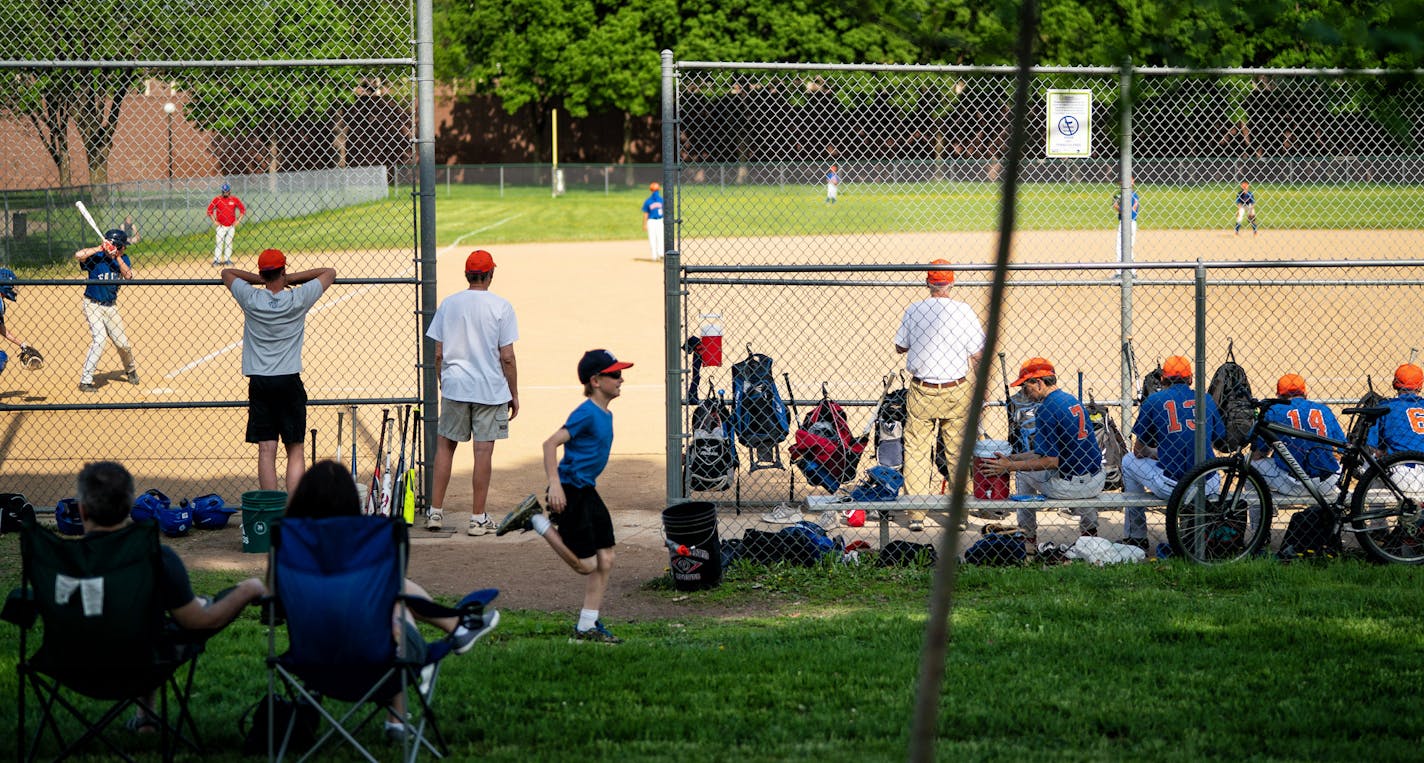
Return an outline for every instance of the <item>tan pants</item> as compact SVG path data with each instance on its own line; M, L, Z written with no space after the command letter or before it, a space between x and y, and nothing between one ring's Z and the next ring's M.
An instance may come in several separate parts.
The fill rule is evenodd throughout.
M904 432L904 469L907 495L938 495L943 479L933 463L936 436L943 442L947 461L952 469L957 460L973 387L972 380L967 380L963 383L949 388L928 388L912 382L907 395L907 419ZM906 511L908 519L923 521L925 515L923 511Z

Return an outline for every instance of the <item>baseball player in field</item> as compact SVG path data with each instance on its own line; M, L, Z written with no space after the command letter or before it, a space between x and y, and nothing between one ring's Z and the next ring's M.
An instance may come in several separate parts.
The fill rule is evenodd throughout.
M660 184L655 182L649 185L650 195L642 204L643 220L643 226L649 241L652 261L659 261L663 256L665 249L664 225L663 221L664 211L664 202L660 190Z
M838 167L833 164L830 168L826 175L826 204L835 204L837 199L839 182Z
M1250 189L1249 182L1242 181L1240 189L1236 197L1236 202L1237 211L1235 225L1235 235L1239 235L1243 218L1249 219L1253 235L1257 235L1256 212L1254 194Z
M1138 224L1137 223L1140 206L1140 199L1135 187L1135 176L1130 179L1131 194L1130 199L1131 212L1130 217L1132 241L1136 242ZM1122 238L1122 227L1123 215L1121 190L1113 198L1113 207L1118 219L1118 235L1116 239L1116 252L1118 261L1123 263Z
M122 319L117 307L117 296L122 280L130 280L133 276L130 260L125 251L130 242L122 229L110 229L104 235L104 241L100 246L80 249L73 255L88 279L103 282L86 285L84 290L83 313L91 331L92 341L83 366L79 388L82 392L95 392L94 375L107 340L112 339L125 369L127 382L135 385L139 384L132 347L127 337Z
M207 215L215 225L215 241L212 266L232 265L232 253L235 228L244 219L246 211L245 206L239 198L232 194L230 185L224 182L220 189L220 195L212 199L207 208Z

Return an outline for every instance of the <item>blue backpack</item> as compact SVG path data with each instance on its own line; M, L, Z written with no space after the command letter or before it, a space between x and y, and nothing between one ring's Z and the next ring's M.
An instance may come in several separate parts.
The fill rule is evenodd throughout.
M749 473L764 468L784 468L780 460L779 444L788 437L791 417L776 385L772 370L773 359L766 355L750 353L746 359L732 366L733 390L732 422L736 438L751 451Z
M904 485L904 478L898 469L883 465L873 467L868 470L865 478L861 484L852 489L851 494L852 501L859 502L890 502L895 501Z

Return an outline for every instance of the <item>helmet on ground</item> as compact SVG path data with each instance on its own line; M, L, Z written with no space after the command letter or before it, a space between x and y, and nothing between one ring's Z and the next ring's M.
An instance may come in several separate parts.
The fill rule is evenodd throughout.
M110 229L104 233L104 238L118 248L126 248L129 244L128 234L121 229Z

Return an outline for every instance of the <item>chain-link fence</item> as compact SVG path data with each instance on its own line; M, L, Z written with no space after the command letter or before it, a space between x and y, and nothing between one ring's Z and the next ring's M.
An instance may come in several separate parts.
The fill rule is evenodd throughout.
M1276 377L1292 371L1308 379L1309 395L1340 409L1364 395L1369 376L1387 393L1393 368L1416 355L1421 270L1413 258L1424 188L1418 139L1424 126L1424 96L1414 76L1251 70L1203 72L1106 69L1036 69L1029 101L1029 140L1017 188L1017 218L999 358L985 358L991 379L984 438L1008 441L1007 384L1031 356L1052 360L1063 390L1108 405L1120 430L1130 433L1141 376L1170 354L1205 359L1207 379L1232 345L1260 397L1274 393ZM894 337L907 306L926 297L926 264L941 257L954 264L957 278L949 294L986 318L1008 137L1013 69L957 67L853 67L675 62L665 54L666 182L672 189L668 242L674 256L668 343L679 385L671 392L669 494L714 502L722 509L724 538L768 521L824 520L837 533L855 534L817 504L833 492L816 470L826 468L825 452L791 450L823 396L845 409L851 446L868 439L833 491L843 497L875 466L878 431L871 420L886 395L907 382ZM739 441L737 467L724 485L693 479L682 468L694 432L697 403L709 396L725 400L737 436L770 431L775 444L759 454ZM736 364L753 354L772 358L772 379L789 408L786 424L739 419ZM1062 92L1077 93L1079 155L1064 156L1058 109ZM1115 206L1124 189L1134 202L1136 225L1121 231ZM1072 542L1077 520L1054 516L1063 526L1038 538ZM1120 537L1120 518L1104 513L1102 535ZM721 359L692 340L716 333ZM1197 300L1197 261L1201 262L1205 301Z
M218 280L220 264L255 272L259 252L272 247L286 252L289 273L333 266L339 280L307 316L303 371L317 456L334 454L340 413L345 458L369 470L382 428L380 411L419 402L423 278L414 211L417 81L415 6L380 0L306 7L301 4L220 4L177 12L169 2L140 1L55 7L28 2L7 4L0 12L0 125L6 151L0 166L0 264L15 271L17 299L5 303L3 348L12 362L0 378L5 486L42 505L73 493L73 476L86 460L113 459L130 464L141 489L156 487L176 498L217 491L234 504L242 491L256 488L256 446L245 444L247 382L242 373L243 313ZM100 242L74 203L84 203L101 230L122 229L129 234L132 280L122 280L116 298L99 292L114 281L89 280L76 253ZM89 304L110 301L123 324L91 324ZM44 353L43 369L28 370L16 362L21 342ZM127 341L133 357L115 351Z
M553 190L558 177L565 191L577 190L608 193L646 186L650 183L660 181L662 176L661 164L561 164L556 168L551 164L515 164L461 165L442 165L435 168L435 181L444 195L449 195L451 187L470 186L496 187L502 195L506 188L538 187Z

